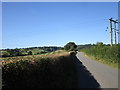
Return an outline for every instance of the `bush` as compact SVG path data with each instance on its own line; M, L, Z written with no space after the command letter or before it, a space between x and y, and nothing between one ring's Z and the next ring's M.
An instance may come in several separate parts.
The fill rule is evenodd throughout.
M28 55L32 55L32 51L30 51L29 50Z
M71 55L62 55L64 56L59 56L52 58L54 57L35 57L30 59L36 59L34 60L26 60L21 58L22 60L15 62L13 62L6 64L3 65L2 70L3 86L4 84L3 88L70 88L75 87L75 75L74 64Z
M2 53L1 51L1 56L4 57L9 57L10 55L7 51L3 51Z
M89 55L93 56L94 57L98 60L104 60L106 62L112 63L116 63L120 62L119 57L120 54L118 50L120 47L120 46L116 45L118 46L111 46L113 47L109 46L104 46L100 47L98 46L92 47L88 49L83 49L82 51Z

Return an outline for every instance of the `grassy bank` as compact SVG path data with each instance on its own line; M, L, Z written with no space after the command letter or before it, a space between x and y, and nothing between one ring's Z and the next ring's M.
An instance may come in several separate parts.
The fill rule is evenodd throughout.
M74 64L72 58L72 56L67 52L61 52L63 53L57 52L57 53L44 55L37 55L23 56L15 57L3 58L4 61L1 63L3 63L2 70L3 86L4 84L3 88L71 88L75 87L75 79L76 81Z
M83 52L88 56L93 59L105 64L109 65L113 67L118 68L120 69L119 65L118 65L120 62L120 58L119 60L120 56L120 46L116 45L118 46L112 46L114 47L108 46L95 46L93 47L80 50L79 51Z

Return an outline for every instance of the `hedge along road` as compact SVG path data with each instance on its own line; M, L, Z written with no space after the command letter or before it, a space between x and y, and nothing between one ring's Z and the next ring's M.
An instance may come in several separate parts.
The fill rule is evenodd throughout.
M77 83L78 83L77 87L80 88L118 88L118 69L116 69L111 67L98 62L90 59L84 55L85 54L81 52L77 52L77 55L73 57L75 61L76 65L77 75Z

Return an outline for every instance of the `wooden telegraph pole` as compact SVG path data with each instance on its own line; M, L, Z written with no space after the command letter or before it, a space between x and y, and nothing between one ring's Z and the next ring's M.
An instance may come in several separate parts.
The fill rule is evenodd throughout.
M114 21L114 36L115 44L117 44L116 37L116 23L118 22Z
M115 44L117 44L116 35L116 24L118 23L116 19L116 22L115 20L111 20L114 22L114 36Z
M110 20L110 45L112 46L113 45L112 32L112 18L108 19Z
M109 19L110 21L110 37L111 47L113 45L112 32L113 32L112 29L113 29L112 26L112 22L114 22L114 36L115 44L117 44L116 35L116 25L118 22L117 21L119 20L116 20L116 21L111 18Z

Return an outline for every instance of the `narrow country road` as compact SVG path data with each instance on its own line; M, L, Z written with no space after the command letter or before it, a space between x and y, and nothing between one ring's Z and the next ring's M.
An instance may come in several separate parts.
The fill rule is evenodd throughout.
M98 62L90 59L83 54L85 53L79 52L78 52L76 56L73 57L75 61L76 65L77 74L77 78L78 88L118 88L118 69L113 68Z

